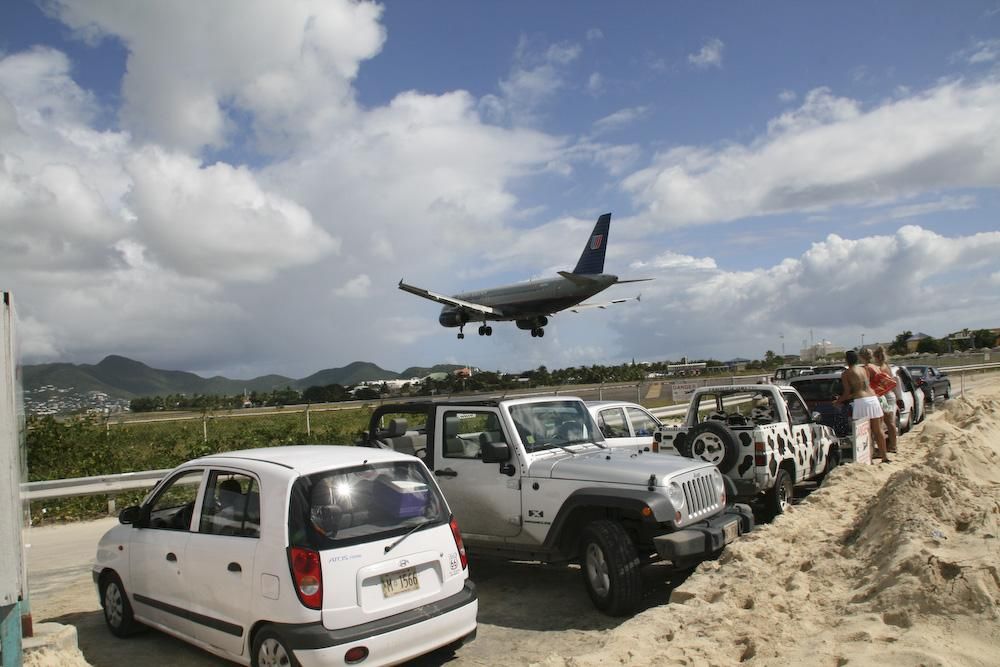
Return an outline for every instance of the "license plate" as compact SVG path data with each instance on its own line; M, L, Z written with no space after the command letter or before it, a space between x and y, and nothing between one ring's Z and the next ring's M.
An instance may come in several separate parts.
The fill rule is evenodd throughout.
M395 571L387 574L381 575L381 584L384 598L388 598L406 592L419 589L419 581L417 577L415 567Z
M739 521L734 521L723 526L724 530L725 543L728 544L735 540L738 536L739 532Z

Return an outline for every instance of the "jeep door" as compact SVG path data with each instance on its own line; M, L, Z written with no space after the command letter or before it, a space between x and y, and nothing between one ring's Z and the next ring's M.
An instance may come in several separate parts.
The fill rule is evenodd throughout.
M521 531L520 465L497 408L441 406L437 408L434 455L434 474L464 534L492 537L513 537ZM506 443L510 446L511 460L506 463L484 463L481 455L482 445L486 443Z
M793 481L797 484L816 475L825 468L825 451L822 433L825 427L813 422L810 411L796 391L782 392L787 407L788 417L793 443L793 458L795 465L795 477Z

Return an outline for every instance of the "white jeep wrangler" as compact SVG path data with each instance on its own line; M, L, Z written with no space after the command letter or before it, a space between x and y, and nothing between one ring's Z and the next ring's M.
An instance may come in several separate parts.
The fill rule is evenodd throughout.
M409 403L383 406L376 410L362 444L415 453L431 468L462 526L464 541L471 553L510 559L581 563L586 587L595 606L612 616L634 612L642 602L641 564L656 559L668 560L676 569L689 569L705 559L718 555L729 542L753 528L750 506L728 504L735 490L713 464L607 447L584 402L576 397L506 399L495 401Z

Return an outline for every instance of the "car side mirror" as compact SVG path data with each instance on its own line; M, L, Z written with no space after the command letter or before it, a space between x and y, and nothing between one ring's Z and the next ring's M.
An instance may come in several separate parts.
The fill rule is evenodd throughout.
M822 419L822 415L819 411L815 411L810 414L812 415L811 416L812 422L817 423L821 423Z
M505 442L486 442L481 444L481 449L482 461L485 463L503 463L509 461L511 457L511 452L509 444Z
M138 506L130 506L121 511L118 518L120 523L126 525L139 523L142 515L141 508Z

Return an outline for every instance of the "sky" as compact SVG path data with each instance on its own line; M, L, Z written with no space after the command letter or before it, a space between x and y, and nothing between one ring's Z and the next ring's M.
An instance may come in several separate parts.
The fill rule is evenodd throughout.
M446 362L505 371L658 360L757 358L825 340L846 347L891 339L906 330L939 337L961 328L1000 328L1000 1L968 2L572 3L442 1L236 0L196 3L89 0L11 0L0 5L0 288L14 293L23 363L93 363L115 353L161 368L240 378L273 373L296 377L363 359L394 371ZM468 327L464 341L436 322L440 306L397 290L398 280L448 294L552 276L575 265L598 215L612 212L605 272L654 281L612 287L597 300L641 296L641 301L552 317L543 339L501 322L487 338Z

